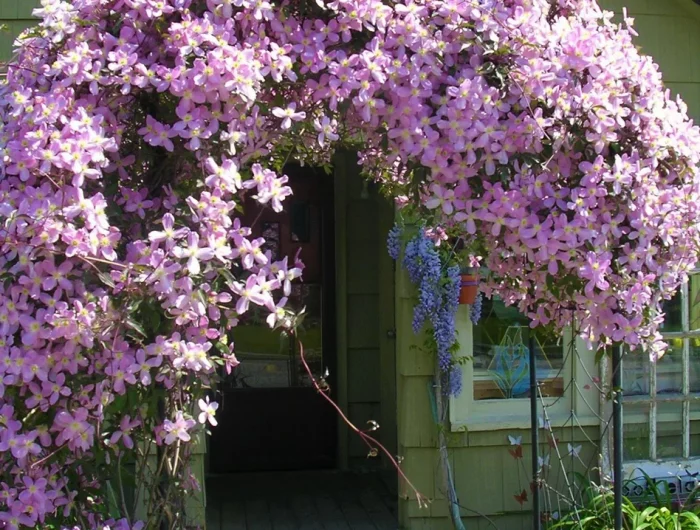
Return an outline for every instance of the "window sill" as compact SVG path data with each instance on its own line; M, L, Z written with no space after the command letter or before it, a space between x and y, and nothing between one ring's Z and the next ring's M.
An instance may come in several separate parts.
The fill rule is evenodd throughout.
M506 430L525 430L531 427L529 409L527 414L498 415L488 414L477 414L471 415L467 421L451 421L451 432L476 432ZM570 426L572 421L571 414L554 413L548 416L550 422L551 428L555 429ZM588 416L577 416L575 423L576 426L599 426L599 419L594 416L590 415Z

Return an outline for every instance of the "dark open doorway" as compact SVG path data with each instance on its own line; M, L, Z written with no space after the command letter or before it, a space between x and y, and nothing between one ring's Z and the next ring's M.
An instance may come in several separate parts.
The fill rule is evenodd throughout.
M325 469L337 467L337 418L332 408L314 389L301 363L298 345L278 332L271 330L265 321L265 312L250 311L242 317L234 332L235 351L241 363L219 388L220 412L216 415L220 425L213 429L208 452L209 473L216 474L239 472ZM305 266L302 282L294 282L287 305L296 310L306 308L306 317L300 334L306 358L314 375L318 377L328 374L330 388L335 389L334 378L336 373L335 300L335 271L333 178L317 169L289 166L284 168L294 195L283 202L284 211L277 213L270 208L257 207L252 199L246 208L244 223L254 228L250 239L263 236L274 260L287 258L290 268L298 251Z
M368 458L368 448L341 422L332 407L310 387L299 362L298 351L262 322L253 320L236 327L235 350L242 364L220 389L223 404L207 451L206 510L207 527L216 530L284 528L297 530L326 528L392 530L397 528L397 474L385 458ZM361 428L376 420L383 426L375 434L393 455L396 451L396 363L394 338L394 268L386 250L386 235L393 222L393 207L360 175L355 155L348 153L335 157L334 176L300 166L285 168L295 195L285 200L282 214L247 207L245 222L256 226L256 236L265 237L278 254L292 259L300 247L306 268L289 305L307 308L303 341L314 375L327 374L332 396L352 422Z

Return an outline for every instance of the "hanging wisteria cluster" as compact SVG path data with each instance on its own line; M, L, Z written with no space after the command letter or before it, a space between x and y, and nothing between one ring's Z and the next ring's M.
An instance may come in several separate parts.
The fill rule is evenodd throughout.
M246 200L278 211L291 191L282 170L286 160L325 165L338 147L360 149L359 163L400 205L417 207L431 226L430 238L462 237L481 253L492 275L486 287L539 322L565 326L574 312L588 340L644 346L653 357L662 354L660 301L669 298L698 258L700 136L681 103L664 90L658 68L632 45L632 29L618 25L591 0L316 0L42 0L38 25L24 33L0 93L0 221L0 451L0 519L6 528L116 525L120 530L138 526L125 502L119 471L157 453L168 490L153 489L146 527L184 525L173 497L196 488L187 471L188 447L206 422L214 421L214 404L197 405L218 366L229 370L237 364L231 330L251 305L269 309L271 325L286 321L283 299L303 269L300 262L274 261L239 213ZM137 494L150 483L136 479Z
M472 323L476 326L481 318L482 313L483 297L483 293L478 291L476 298L474 302L470 307L470 319Z
M414 308L412 326L414 333L419 333L427 322L429 326L430 343L434 347L445 395L459 395L462 386L461 369L453 351L456 344L456 314L459 303L460 279L460 267L449 262L452 252L445 257L441 256L434 241L427 234L423 226L407 241L401 255L403 229L397 224L389 232L387 245L390 256L395 260L401 259L401 263L407 272L410 280L417 288L418 298Z

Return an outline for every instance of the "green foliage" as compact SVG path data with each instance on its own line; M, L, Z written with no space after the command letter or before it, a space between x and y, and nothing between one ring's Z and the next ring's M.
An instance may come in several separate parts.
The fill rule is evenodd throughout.
M688 501L675 510L669 494L663 491L646 475L647 482L656 505L638 506L627 498L623 498L622 508L623 516L623 530L700 530L700 506L691 503L695 496L695 490L691 495ZM584 505L568 512L559 520L549 526L549 530L612 530L614 526L614 497L611 491L602 491L594 485L590 485L583 495Z

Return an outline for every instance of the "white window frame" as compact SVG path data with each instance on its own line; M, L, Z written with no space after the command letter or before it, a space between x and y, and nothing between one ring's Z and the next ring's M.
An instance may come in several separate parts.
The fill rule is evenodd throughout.
M690 392L690 339L700 338L700 329L690 329L690 319L689 280L680 286L681 300L681 331L661 333L665 339L682 339L681 360L682 380L681 391L657 396L657 363L650 363L649 378L649 395L625 396L623 391L623 423L636 424L649 423L648 459L625 461L623 467L627 478L640 477L642 470L653 478L673 477L671 470L687 469L696 471L700 470L700 457L690 455L691 422L700 420L700 410L690 411L691 401L700 401L700 392ZM660 459L657 455L657 428L660 423L677 421L677 415L658 413L658 403L681 403L682 407L681 417L682 455L674 458ZM625 414L625 404L648 405L648 413ZM696 268L689 275L700 275L700 269ZM623 387L624 391L624 356L623 358ZM622 444L624 448L624 434Z
M573 337L572 330L568 329L563 333L562 345L565 363L560 375L564 380L564 396L556 398L544 398L538 402L539 417L543 417L542 404L547 407L547 418L552 427L562 427L572 421L581 426L598 425L598 416L599 400L596 385L592 383L585 388L588 375L595 378L599 373L595 363L595 354L587 349L585 342L578 337ZM450 399L450 423L452 432L526 429L530 427L530 398L474 400L474 369L471 360L462 364L463 389L459 395ZM456 327L458 335L459 349L456 356L472 359L473 353L473 334L472 323L469 317L470 305L460 305L456 317ZM576 355L568 355L571 340L576 340ZM579 384L578 390L569 384L573 375L574 381L578 375Z

